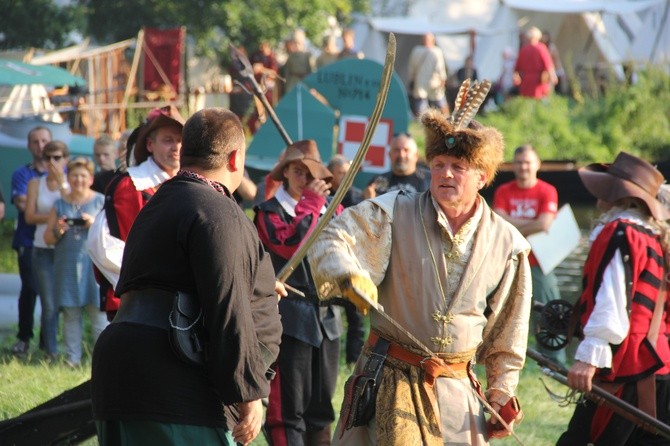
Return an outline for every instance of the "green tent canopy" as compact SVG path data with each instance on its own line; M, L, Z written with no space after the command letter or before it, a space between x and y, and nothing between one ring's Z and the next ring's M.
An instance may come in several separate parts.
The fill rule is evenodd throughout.
M293 141L308 139L316 140L323 161L327 162L332 156L333 139L333 130L336 120L335 110L319 101L303 84L299 84L285 95L275 109L276 114L290 137ZM275 164L279 155L286 145L276 127L268 117L267 121L262 125L254 137L247 151L246 166L259 171L269 171Z
M369 116L374 108L383 66L373 60L345 59L326 66L308 76L285 95L276 107L276 113L292 140L311 139L316 140L323 161L327 163L335 152L342 153L350 159L355 155ZM410 117L407 95L400 79L395 72L392 78L387 101L361 173L357 176L356 183L360 185L365 184L372 175L389 169L387 149L393 134L407 131ZM250 144L246 164L253 174L269 171L286 145L272 122L268 119L259 129Z
M0 85L24 85L41 84L49 86L85 86L86 82L83 78L71 74L66 70L48 65L34 65L17 61L4 59L0 59Z

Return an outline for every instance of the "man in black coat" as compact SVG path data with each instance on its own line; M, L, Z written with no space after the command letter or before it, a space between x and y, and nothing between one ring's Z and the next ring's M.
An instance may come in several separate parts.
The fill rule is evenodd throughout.
M260 241L253 225L231 196L243 177L245 154L245 138L240 121L231 111L218 108L202 110L189 119L184 126L180 170L175 177L164 183L139 214L132 227L126 244L120 277L116 292L122 300L115 320L101 335L94 351L92 377L93 408L101 444L117 444L121 437L135 444L249 444L260 432L263 416L261 399L269 395L268 368L278 355L281 325L277 307L277 293L272 264ZM195 297L202 311L204 366L181 361L173 351L169 338L172 304L176 292L185 292ZM233 419L221 404L236 407L240 414Z

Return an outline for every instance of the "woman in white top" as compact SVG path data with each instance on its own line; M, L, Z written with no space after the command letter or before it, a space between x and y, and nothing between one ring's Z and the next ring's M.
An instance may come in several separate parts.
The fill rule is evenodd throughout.
M51 141L44 147L43 157L47 167L47 175L33 179L28 183L25 219L27 223L36 225L32 258L32 264L37 290L40 297L41 307L41 315L40 346L50 359L55 359L58 352L57 340L58 322L58 309L54 292L54 246L47 244L44 240L44 235L47 225L48 216L55 202L61 195L69 193L70 188L65 178L65 169L69 154L68 148L62 141Z

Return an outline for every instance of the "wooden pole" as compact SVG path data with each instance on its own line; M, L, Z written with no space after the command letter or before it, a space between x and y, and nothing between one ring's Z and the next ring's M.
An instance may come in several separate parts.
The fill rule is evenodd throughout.
M144 30L140 29L137 36L135 52L124 94L119 110L120 115L126 115L130 93L134 85L138 69L141 54L144 43ZM120 119L118 125L114 133L119 132L120 123Z

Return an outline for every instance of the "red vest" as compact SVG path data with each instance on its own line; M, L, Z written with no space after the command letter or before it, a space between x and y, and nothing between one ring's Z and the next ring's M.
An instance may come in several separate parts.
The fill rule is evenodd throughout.
M616 220L606 225L593 243L584 267L583 284L583 292L575 308L575 315L578 319L577 333L582 338L582 329L588 321L595 304L595 298L602 282L602 275L617 249L621 251L626 277L626 286L630 327L628 335L621 344L611 346L613 355L612 368L598 369L598 379L608 382L632 382L653 374L665 375L670 373L670 346L668 342L668 305L666 300L665 313L659 331L656 348L646 339L659 291L660 282L664 275L664 257L659 237L646 228L624 220Z

